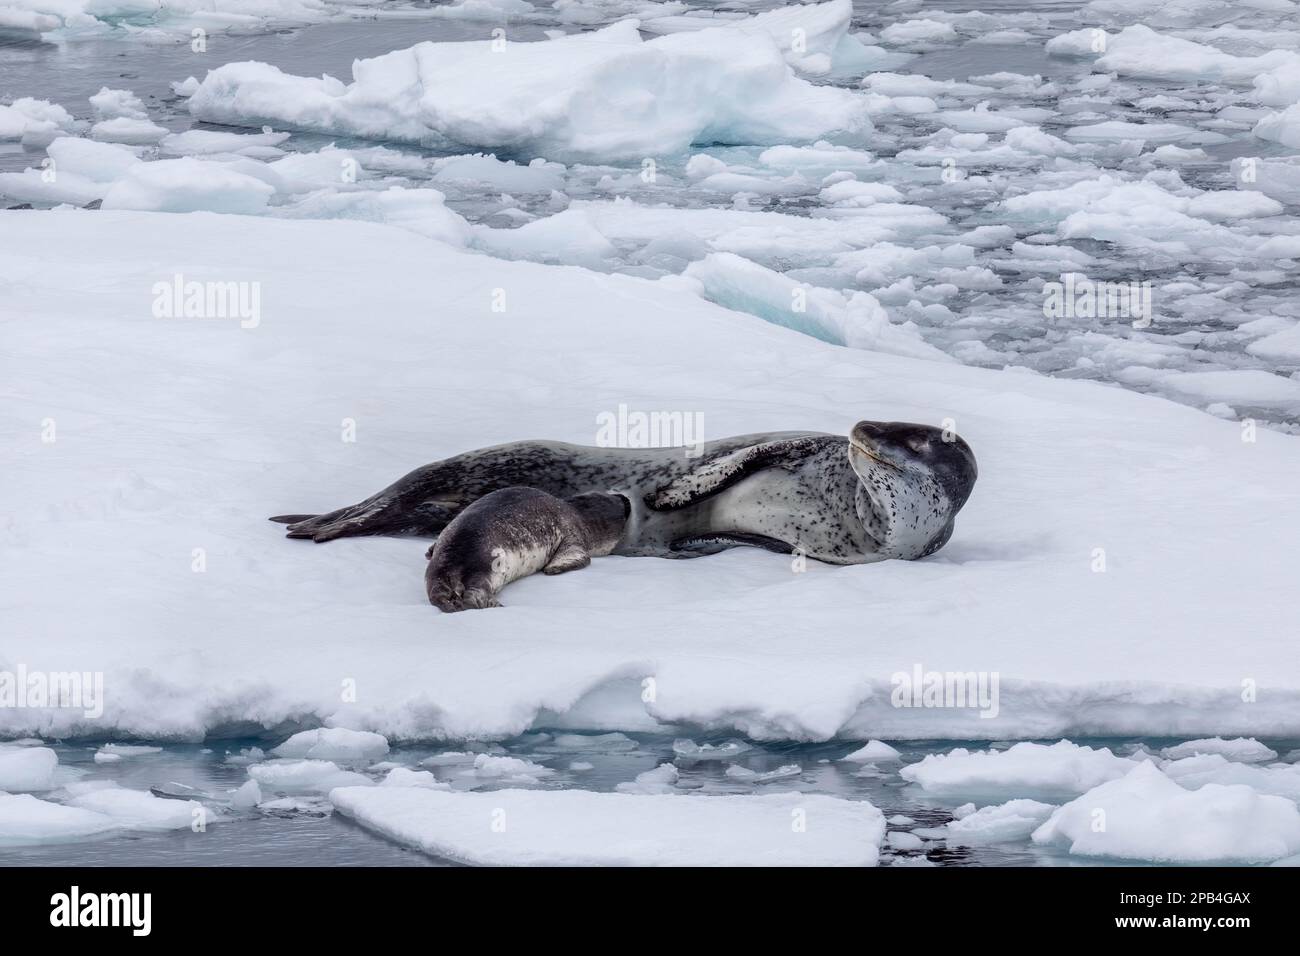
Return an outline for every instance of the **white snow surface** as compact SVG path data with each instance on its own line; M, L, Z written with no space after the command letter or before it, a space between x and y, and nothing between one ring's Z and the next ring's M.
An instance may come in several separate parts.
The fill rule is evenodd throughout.
M1239 426L1149 395L1011 370L1001 372L837 347L707 302L676 284L477 256L390 226L350 221L306 222L211 214L0 212L7 397L0 420L11 455L2 479L5 499L28 503L0 526L7 562L2 599L8 619L0 669L103 671L105 715L89 721L80 709L0 709L0 734L192 739L237 722L342 727L400 738L502 737L539 724L590 730L646 730L673 722L778 739L1012 738L1091 734L1263 736L1300 734L1300 665L1289 628L1298 611L1288 549L1300 519L1292 478L1300 466L1298 439L1262 430L1247 443ZM594 444L599 413L619 406L700 410L709 437L788 428L844 433L860 418L954 424L976 451L982 475L948 545L929 560L834 568L744 549L689 562L609 557L571 576L526 579L504 591L504 609L444 616L425 603L422 540L350 539L319 545L285 539L267 515L328 509L362 499L419 464L475 447L536 436ZM261 283L260 320L155 318L153 288L178 276L199 281ZM929 670L1000 674L998 716L972 709L892 707L892 674ZM285 783L320 788L329 774L310 769L278 772ZM1047 779L1095 784L1072 757ZM356 442L340 441L343 420L356 423ZM509 308L491 311L498 288Z
M756 866L769 865L870 866L876 863L885 828L883 816L871 803L810 794L697 796L559 791L500 790L488 793L450 793L419 788L338 788L329 794L334 807L363 826L401 843L440 857L477 865L527 865Z

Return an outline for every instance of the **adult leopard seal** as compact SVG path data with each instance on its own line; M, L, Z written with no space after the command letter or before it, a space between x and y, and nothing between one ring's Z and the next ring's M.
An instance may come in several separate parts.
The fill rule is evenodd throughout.
M511 487L492 492L469 505L449 523L426 553L426 591L431 603L445 612L500 606L496 596L507 584L540 571L550 576L586 567L593 557L611 554L623 533L631 503L621 495L586 493L564 500L530 487Z
M600 448L545 441L521 441L464 453L418 468L360 503L319 515L284 515L270 519L288 524L288 536L322 542L353 535L437 535L462 509L491 492L511 486L531 486L563 499L587 492L617 492L631 500L631 512L615 554L689 558L744 544L786 553L795 551L831 564L858 564L894 558L916 559L937 551L951 537L955 515L967 500L977 477L976 459L966 442L951 432L921 424L862 421L847 436L811 432L758 433L707 442L698 456L688 456L683 448Z

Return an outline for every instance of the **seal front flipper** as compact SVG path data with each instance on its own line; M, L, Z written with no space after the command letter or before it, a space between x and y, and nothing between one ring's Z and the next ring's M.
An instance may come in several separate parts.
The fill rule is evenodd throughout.
M826 436L811 436L765 442L728 453L706 461L645 497L645 504L653 510L660 511L681 508L720 492L757 472L774 465L796 461L808 454L826 446Z
M738 546L752 546L783 554L794 553L794 547L776 538L758 534L740 533L718 533L694 536L675 540L669 546L671 551L678 553L683 557L693 557L713 554Z
M577 547L562 547L542 570L545 575L555 575L587 567L591 562L591 556L585 549Z

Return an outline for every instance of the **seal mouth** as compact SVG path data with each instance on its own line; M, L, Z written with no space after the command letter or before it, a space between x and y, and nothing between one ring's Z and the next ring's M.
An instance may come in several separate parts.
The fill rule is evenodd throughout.
M865 456L879 464L894 470L901 470L899 466L887 460L876 453L874 449L868 447L861 441L855 437L850 436L849 441L850 447Z

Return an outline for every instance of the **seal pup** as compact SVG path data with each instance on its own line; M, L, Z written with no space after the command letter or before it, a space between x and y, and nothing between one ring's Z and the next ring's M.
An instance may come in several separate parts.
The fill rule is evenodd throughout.
M846 436L815 432L757 433L707 442L698 456L680 448L601 448L546 441L521 441L468 452L420 467L363 502L320 515L284 515L270 519L288 524L287 536L322 542L353 535L435 535L475 500L500 489L519 485L535 487L561 498L616 487L631 500L627 526L614 554L688 558L744 544L800 554L831 564L855 564L891 559L916 559L933 553L952 537L955 516L967 500L977 478L976 460L968 444L953 432L922 424L861 421Z
M511 487L492 492L469 505L450 522L426 553L426 591L431 603L446 612L501 606L496 596L509 583L535 573L558 574L588 566L592 557L611 554L622 535L631 506L627 498L617 494L585 493L563 500L532 487Z

